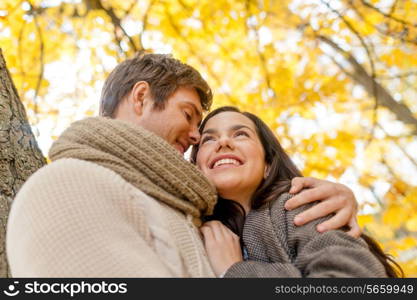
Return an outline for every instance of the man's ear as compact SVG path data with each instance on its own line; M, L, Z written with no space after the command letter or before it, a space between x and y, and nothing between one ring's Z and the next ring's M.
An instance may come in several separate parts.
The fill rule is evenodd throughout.
M150 92L150 88L149 84L145 81L138 81L133 87L131 91L130 96L133 106L134 113L139 116L142 115L144 106L145 99L149 96Z

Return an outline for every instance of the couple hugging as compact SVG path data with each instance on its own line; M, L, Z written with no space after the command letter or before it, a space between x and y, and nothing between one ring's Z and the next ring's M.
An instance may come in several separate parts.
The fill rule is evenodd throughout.
M212 95L210 87L195 69L167 55L143 53L118 65L108 77L103 88L100 106L100 117L89 118L73 123L50 148L49 156L52 162L32 175L19 192L12 206L7 229L7 250L12 276L18 277L401 277L401 270L394 261L384 254L373 239L361 233L356 221L356 201L351 190L340 184L312 178L304 178L281 146L274 134L262 120L253 114L228 106L213 110L203 119L203 113L210 110ZM192 146L190 161L185 160L183 154Z

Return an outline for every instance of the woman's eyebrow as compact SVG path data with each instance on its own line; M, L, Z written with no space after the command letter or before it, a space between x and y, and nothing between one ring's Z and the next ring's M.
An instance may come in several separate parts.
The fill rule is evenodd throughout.
M253 132L254 132L254 130L248 126L239 124L240 125L235 125L231 127L230 127L229 131L236 131L243 128L248 129Z
M253 129L248 126L239 124L238 125L234 125L230 127L228 131L232 132L244 128L249 130L255 133ZM218 130L216 129L210 128L203 131L202 134L213 134L218 133Z
M207 129L202 132L202 134L213 134L218 132L218 130L214 129L209 128L211 129Z

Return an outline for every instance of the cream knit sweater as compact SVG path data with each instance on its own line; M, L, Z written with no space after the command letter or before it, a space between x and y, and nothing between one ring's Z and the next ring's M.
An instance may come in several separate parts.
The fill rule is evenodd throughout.
M108 169L93 163L76 159L61 159L42 168L29 179L19 192L13 203L8 223L7 240L7 250L12 276L17 277L215 277L205 252L198 230L192 222L192 218L150 197L124 180L121 176Z

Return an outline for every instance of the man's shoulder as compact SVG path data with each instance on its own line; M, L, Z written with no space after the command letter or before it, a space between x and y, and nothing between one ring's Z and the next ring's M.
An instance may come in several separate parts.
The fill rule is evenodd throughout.
M98 169L102 169L109 170L95 163L84 160L72 158L63 158L52 162L44 166L35 173L45 174L52 173L58 171L60 172L64 170L72 172L72 170L78 171L83 171L92 172Z
M28 182L34 180L44 182L46 183L45 179L55 181L59 181L64 182L68 180L74 180L76 181L88 179L90 181L96 179L104 179L107 177L119 177L119 175L107 168L101 166L95 163L83 160L71 158L63 158L48 164L44 166L35 172L28 180Z
M60 212L65 211L82 211L81 215L87 216L89 215L93 216L99 207L101 210L122 211L141 211L144 203L150 201L148 196L125 180L118 174L111 170L90 162L76 159L60 159L49 164L40 169L27 180L17 194L13 202L12 208L14 214L23 212L27 213L35 207L48 207L49 211L53 208ZM43 215L46 213L41 211L38 215Z
M108 191L121 192L127 191L128 183L119 175L111 170L94 163L82 160L69 158L60 159L49 164L36 171L23 185L15 199L32 197L36 195L42 198L57 199L67 194L71 194L76 195L82 193L88 194L93 193L100 193L104 190ZM56 195L50 197L48 195Z

